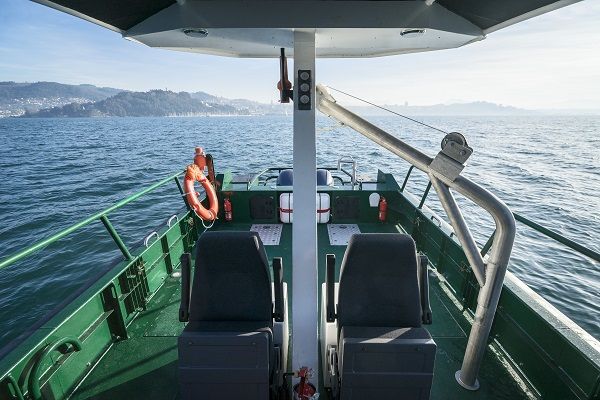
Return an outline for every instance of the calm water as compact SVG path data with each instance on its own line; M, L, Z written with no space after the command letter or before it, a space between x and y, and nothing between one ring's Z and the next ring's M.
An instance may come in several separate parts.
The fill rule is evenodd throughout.
M253 172L266 167L292 164L292 125L289 117L206 117L200 118L0 119L0 259L106 207L183 167L193 159L193 146L202 145L215 157L217 171ZM493 191L516 211L597 251L600 245L600 117L467 117L441 118L429 117L422 120L445 129L464 132L475 151L464 173ZM0 272L0 348L92 278L103 272L119 254L100 223L96 222ZM520 224L510 269L534 289L596 337L600 339L600 266ZM403 162L349 129L324 118L319 121L318 158L320 164L334 166L339 156L352 155L358 161L360 174L373 176L379 168L395 173L400 180L408 169ZM140 243L144 236L182 206L174 184L123 208L110 216L111 220L130 246ZM432 155L438 151L442 135L395 117L375 117L374 122ZM479 243L483 244L492 231L491 219L464 200L468 220ZM424 190L425 180L416 174L408 189L419 196ZM434 195L430 195L426 204L439 209Z

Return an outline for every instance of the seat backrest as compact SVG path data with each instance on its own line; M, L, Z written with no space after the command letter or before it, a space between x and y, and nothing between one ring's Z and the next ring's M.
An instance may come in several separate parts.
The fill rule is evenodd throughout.
M334 182L333 181L333 177L330 171L325 169L317 169L317 186L333 186Z
M268 326L272 326L272 315L273 309L272 294L267 256L261 240L256 232L215 232L202 233L197 243L195 268L190 305L190 321L268 321Z
M293 170L291 169L281 170L278 176L277 182L277 186L292 186L293 184Z
M416 248L413 239L408 235L392 233L386 234L356 234L351 237L341 266L337 312L339 327L348 326L381 327L421 327L421 311L418 281Z
M317 169L316 174L317 186L333 186L334 182L333 177L330 171L325 169ZM278 186L293 186L293 169L287 169L281 171L278 176L277 183Z

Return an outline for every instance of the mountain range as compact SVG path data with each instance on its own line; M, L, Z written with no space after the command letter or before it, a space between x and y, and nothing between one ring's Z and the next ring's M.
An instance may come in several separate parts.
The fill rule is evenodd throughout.
M167 90L152 90L145 92L137 92L107 87L99 87L87 84L71 85L52 82L19 83L13 82L0 82L0 117L45 117L93 117L114 116L118 117L163 116L232 115L277 115L292 114L291 106L277 103L267 104L245 99L230 99L203 92L175 92ZM563 110L541 111L529 110L487 102L475 102L432 105L428 106L386 105L388 109L404 115L467 116L510 116L556 114L600 114L597 110ZM362 115L390 115L386 111L370 106L349 106L351 110Z
M43 109L61 106L72 103L78 104L99 101L115 95L123 90L113 88L99 87L85 84L79 85L70 85L51 82L22 83L10 82L0 82L0 117L13 116L19 116L29 112L35 112Z
M81 85L71 85L52 82L19 83L13 82L0 82L0 117L91 117L114 116L122 117L129 116L183 116L206 115L246 115L285 114L288 108L277 104L266 104L244 99L229 99L212 95L204 92L174 92L166 90L152 90L145 92L137 92L85 84Z
M250 111L240 109L228 104L209 103L193 97L187 92L176 93L171 91L159 90L152 90L147 92L120 92L115 95L99 101L84 103L73 103L34 112L26 112L22 117L39 117L43 118L60 117L103 117L107 116L124 117L180 116L213 115L248 115Z

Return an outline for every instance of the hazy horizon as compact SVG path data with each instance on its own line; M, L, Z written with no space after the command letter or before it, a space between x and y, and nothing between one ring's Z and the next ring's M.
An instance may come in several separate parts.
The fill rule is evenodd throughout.
M516 107L510 104L499 104L482 99L473 101L451 100L443 103L423 104L411 104L405 101L403 104L395 103L385 103L374 106L359 102L349 105L353 110L361 109L362 110L377 109L377 106L391 108L411 108L415 109L422 108L431 108L449 106L458 106L465 105L469 106L481 104L490 105L509 109L513 109L518 112L529 112L537 114L551 114L554 112L560 115L573 115L578 112L584 115L600 115L600 107L596 108L572 108L534 109ZM101 88L117 89L127 91L131 90L110 86L100 87L92 84L83 82L79 83L71 83L48 81L33 81L29 82L25 81L21 82L13 81L0 81L0 83L14 82L16 84L56 83L60 84L80 86L95 86ZM248 100L267 105L277 103L277 100L272 100L268 103L239 97L237 98L229 98L222 96L215 95L204 90L182 90L177 92L181 92L196 93L200 92L227 100ZM135 92L145 92L153 90L169 90L171 89L152 88L145 90L132 90ZM346 99L344 95L334 93L338 99ZM377 114L384 111L377 111Z

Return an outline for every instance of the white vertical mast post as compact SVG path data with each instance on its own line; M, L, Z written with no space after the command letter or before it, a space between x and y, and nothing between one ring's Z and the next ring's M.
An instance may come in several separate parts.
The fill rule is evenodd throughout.
M318 325L317 290L318 283L317 264L316 185L316 174L315 81L315 30L295 30L294 35L294 66L293 163L293 223L292 232L293 236L292 247L293 268L292 293L292 338L293 352L292 365L294 369L305 366L317 371L318 363L318 344L317 329ZM306 98L302 92L303 77L299 77L299 71L310 72L310 107L307 107Z

